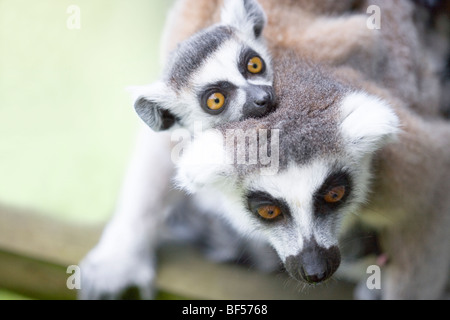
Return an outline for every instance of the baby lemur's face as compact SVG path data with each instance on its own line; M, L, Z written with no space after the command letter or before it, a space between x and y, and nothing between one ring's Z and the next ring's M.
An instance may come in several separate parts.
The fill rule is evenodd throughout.
M171 54L161 80L149 86L141 88L135 106L137 113L154 131L165 130L177 124L192 130L195 123L200 122L203 129L214 127L225 123L234 122L249 118L258 118L266 115L274 109L275 98L272 87L273 81L273 74L269 55L261 35L266 19L263 11L255 0L229 0L224 7L221 23L199 32L178 45L177 49Z

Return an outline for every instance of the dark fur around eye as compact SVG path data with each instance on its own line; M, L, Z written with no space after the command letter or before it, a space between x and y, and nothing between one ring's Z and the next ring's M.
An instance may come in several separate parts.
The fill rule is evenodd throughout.
M203 88L198 95L199 102L203 110L209 114L213 115L217 115L222 113L226 109L228 105L230 100L234 97L237 87L231 83L225 81L221 81L216 83L209 85ZM224 95L225 99L225 104L221 109L215 110L211 110L207 105L207 101L209 97L213 94L218 92Z
M314 212L315 216L322 217L332 213L332 212L345 204L352 191L352 183L351 178L349 173L345 171L336 171L328 176L327 178L320 188L315 192L314 197ZM345 193L341 200L337 202L333 203L329 203L324 200L325 196L332 188L343 186L345 187Z
M261 191L251 191L246 195L245 200L247 205L247 209L259 219L264 222L270 224L274 223L278 221L284 220L290 217L290 212L289 207L285 201L281 199L274 198L269 194L265 192ZM276 218L271 220L267 220L263 218L258 214L257 209L262 206L266 206L268 205L272 205L276 206L280 208L282 212L282 214Z
M239 59L239 63L238 67L240 72L246 79L250 77L259 76L264 75L266 71L266 63L262 57L255 51L253 49L247 48L243 49L240 55ZM252 57L256 57L260 58L263 64L262 69L258 74L252 74L252 73L248 71L248 62Z

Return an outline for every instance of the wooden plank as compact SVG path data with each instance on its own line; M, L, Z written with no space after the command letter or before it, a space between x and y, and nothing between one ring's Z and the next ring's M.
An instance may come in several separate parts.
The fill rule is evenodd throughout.
M40 214L35 212L13 208L0 206L0 250L12 252L40 260L61 265L69 265L76 264L98 241L103 226L84 225L59 221Z
M78 263L81 259L97 242L102 228L64 223L35 213L0 207L0 287L39 299L74 299L77 292L66 288L67 276L66 272L67 266ZM172 246L163 248L159 254L159 263L156 285L159 290L185 297L197 299L328 299L351 299L353 286L342 282L330 281L326 285L304 289L284 273L274 274L266 274L241 266L229 264L217 264L205 259L193 248Z
M339 299L352 299L353 285L340 281L332 280L321 286L307 287L290 278L286 273L264 273L241 266L229 264L219 264L206 260L195 250L185 247L175 246L166 248L161 253L161 266L158 271L157 286L168 292L174 292L180 295L202 299L239 300L309 300L324 299L328 300Z
M30 298L39 299L62 300L72 300L76 298L76 291L67 289L66 284L68 275L65 267L16 254L8 252L0 251L0 288L15 292Z

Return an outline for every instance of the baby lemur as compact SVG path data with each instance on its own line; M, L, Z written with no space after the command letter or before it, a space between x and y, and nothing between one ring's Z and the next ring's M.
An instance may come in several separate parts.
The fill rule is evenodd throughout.
M273 109L275 99L272 88L273 74L271 66L271 58L265 45L262 32L266 22L266 17L259 4L253 0L241 0L237 1L229 1L222 11L221 22L199 32L178 44L177 48L171 53L164 69L164 73L161 80L148 86L139 88L137 92L136 111L149 127L156 131L166 130L176 125L191 129L195 122L201 122L203 128L215 127L220 124L242 120L247 118L264 116Z

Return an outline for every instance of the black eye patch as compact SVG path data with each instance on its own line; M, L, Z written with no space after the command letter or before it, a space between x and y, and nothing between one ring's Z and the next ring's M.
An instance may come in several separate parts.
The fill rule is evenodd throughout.
M336 171L328 176L322 185L315 193L313 197L314 201L314 214L318 217L322 217L332 213L346 203L348 198L352 192L352 183L351 178L349 173L345 171Z
M261 191L251 191L245 196L245 200L247 205L247 209L259 219L266 223L273 223L277 221L284 220L290 217L290 212L289 207L285 201L281 199L274 198L269 194L265 192ZM258 212L258 209L265 206L273 206L277 207L281 210L282 214L278 217L274 219L270 220L263 219Z
M257 57L261 60L262 64L262 69L258 72L258 76L264 75L266 70L266 64L264 60L257 52L252 49L248 48L242 50L240 54L238 67L239 71L244 77L246 79L255 75L248 70L248 66L249 62L252 58Z
M198 95L199 102L203 110L208 113L212 115L217 115L221 113L225 110L228 105L230 100L234 97L237 87L231 83L226 81L219 81L219 82L209 85L201 89L200 93ZM207 102L210 96L217 93L224 95L225 101L223 107L218 110L213 110L209 108Z

